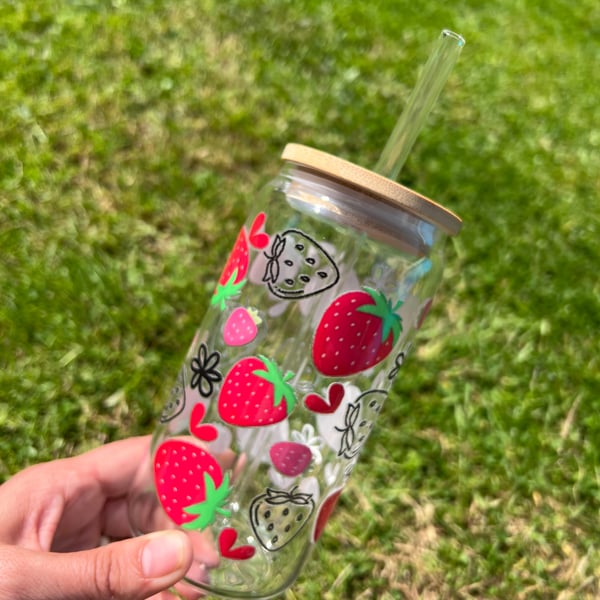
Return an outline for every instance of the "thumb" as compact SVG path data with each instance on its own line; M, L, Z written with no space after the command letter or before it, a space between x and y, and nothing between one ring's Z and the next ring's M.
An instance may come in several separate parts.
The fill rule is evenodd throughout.
M9 598L33 600L143 600L177 583L189 569L192 559L191 543L185 533L178 531L165 531L109 544L96 549L71 553L42 553L11 546L0 546L0 598Z

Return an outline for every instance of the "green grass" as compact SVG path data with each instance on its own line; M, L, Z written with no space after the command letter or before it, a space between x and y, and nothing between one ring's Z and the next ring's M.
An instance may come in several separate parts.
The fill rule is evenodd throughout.
M464 34L468 44L403 172L402 181L459 213L465 221L464 232L449 245L446 277L433 312L355 472L336 518L288 599L493 598L592 598L600 594L600 551L598 544L600 417L600 278L600 105L597 101L600 9L596 1L411 2L317 2L313 0L76 1L24 0L0 5L0 481L28 464L78 452L102 442L150 430L254 192L278 170L280 152L288 140L312 145L367 166L374 165L439 31L445 26Z

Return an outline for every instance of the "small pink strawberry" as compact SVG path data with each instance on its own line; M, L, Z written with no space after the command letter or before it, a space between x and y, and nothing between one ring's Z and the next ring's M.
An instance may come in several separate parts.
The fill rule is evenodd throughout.
M258 325L262 322L256 310L251 308L237 307L228 317L223 330L223 337L224 341L227 345L236 347L248 344L254 340L258 333Z
M270 449L269 454L274 467L280 473L285 476L291 477L295 477L301 474L307 469L311 462L312 458L312 452L306 445L295 442L283 441L274 444Z
M380 292L369 287L363 290L351 291L343 294L333 301L325 311L317 327L313 343L312 354L315 366L320 373L327 376L348 376L368 369L386 358L397 341L402 330L402 319L396 312L402 304L400 300L395 306Z
M174 522L186 529L204 529L215 521L217 512L228 517L231 512L223 508L229 493L229 473L224 478L220 465L210 454L195 444L182 440L172 439L161 443L156 452L154 462L154 473L156 490L160 501L165 511Z
M218 411L221 418L227 423L241 427L266 426L279 422L287 418L294 408L296 403L296 398L294 390L288 382L293 376L293 372L281 373L275 363L264 356L258 357L246 357L235 363L225 378L218 398Z

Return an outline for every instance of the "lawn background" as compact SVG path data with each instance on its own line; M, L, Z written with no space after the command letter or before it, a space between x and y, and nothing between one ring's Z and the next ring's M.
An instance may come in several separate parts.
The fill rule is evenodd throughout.
M308 144L368 166L373 166L442 27L463 33L468 44L402 174L401 181L458 212L465 221L463 233L449 245L446 278L418 346L405 367L326 535L288 599L493 598L593 598L600 594L600 552L598 540L600 417L599 345L600 315L599 122L600 5L594 0L526 0L434 2L271 0L112 0L24 0L0 4L0 482L28 464L69 455L127 435L150 431L255 191L278 171L280 151L288 140Z

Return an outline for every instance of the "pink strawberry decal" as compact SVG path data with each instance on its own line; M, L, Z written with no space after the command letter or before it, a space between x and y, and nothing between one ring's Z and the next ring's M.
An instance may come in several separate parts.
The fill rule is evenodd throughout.
M284 420L294 409L296 402L294 390L288 382L293 376L292 371L282 374L275 363L264 356L243 358L236 363L225 377L218 399L218 411L221 418L227 423L240 427L267 426Z
M237 307L228 317L223 330L223 337L224 341L228 346L239 347L250 343L255 339L258 334L258 326L262 321L255 309L242 307Z
M256 549L250 545L242 545L235 548L234 547L238 537L238 532L232 528L224 528L219 535L219 548L222 557L234 560L247 560L253 557Z
M402 328L402 319L396 312L403 303L399 300L395 306L379 291L369 288L347 292L336 298L325 311L317 327L313 343L312 354L315 366L320 373L327 376L347 376L361 372L377 364L386 358L399 338Z
M284 441L276 443L271 447L269 452L272 463L276 470L284 476L295 477L305 472L312 460L312 453L309 447L303 444L295 442Z
M162 443L157 450L154 461L154 473L156 490L160 501L165 511L176 524L191 530L202 530L214 522L218 513L224 516L230 516L230 511L223 508L229 493L229 473L224 478L220 465L210 454L195 444L182 440L172 439Z
M269 244L270 238L268 234L262 231L266 218L265 213L261 212L255 218L250 228L249 239L250 243L254 248L263 249Z
M214 294L211 300L211 305L219 305L221 310L225 310L226 304L226 300L239 294L246 281L245 278L247 274L249 265L249 250L247 236L245 227L242 227L237 238L220 278Z
M338 382L334 382L328 387L327 394L327 399L315 393L308 394L303 401L305 405L310 411L321 414L327 414L334 413L342 402L345 394L344 385Z

